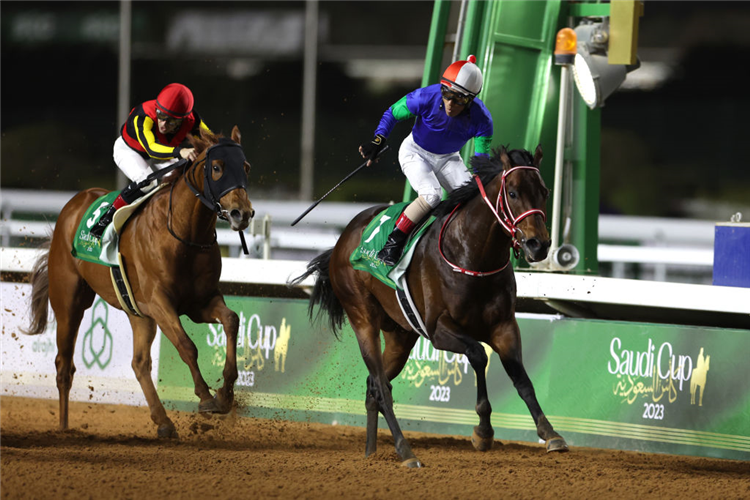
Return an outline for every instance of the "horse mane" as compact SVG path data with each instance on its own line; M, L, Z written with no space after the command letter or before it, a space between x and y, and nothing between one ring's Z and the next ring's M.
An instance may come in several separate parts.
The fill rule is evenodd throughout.
M483 184L487 185L491 180L504 170L504 166L501 157L502 153L507 149L504 147L492 149L492 156L474 156L470 161L473 173L478 175ZM442 201L432 214L438 217L449 214L457 205L468 202L479 194L479 189L477 184L473 179L452 192L447 199ZM534 157L529 151L521 149L515 149L506 152L509 158L512 166L527 165L534 166Z
M199 135L188 134L188 139L195 149L198 155L214 144L218 144L220 139L224 137L221 133L214 134L214 133L201 128Z

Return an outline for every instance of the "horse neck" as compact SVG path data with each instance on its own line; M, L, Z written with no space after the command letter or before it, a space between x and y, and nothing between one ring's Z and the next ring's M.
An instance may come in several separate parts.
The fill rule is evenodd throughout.
M460 208L454 220L446 230L444 245L444 251L448 251L454 256L456 264L469 269L481 271L487 271L501 267L508 261L512 239L501 226L490 208L484 200L480 193ZM500 175L484 186L490 202L494 207L500 187Z
M172 230L182 239L198 244L204 244L213 242L215 238L216 214L200 201L185 182L190 182L199 192L203 192L203 177L200 175L202 171L198 168L191 168L180 178L176 180L171 195L171 220Z

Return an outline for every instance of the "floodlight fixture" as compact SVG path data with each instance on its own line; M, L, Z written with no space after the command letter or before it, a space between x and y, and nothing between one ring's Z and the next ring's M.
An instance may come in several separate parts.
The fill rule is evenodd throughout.
M609 26L607 20L603 22L582 24L574 29L578 40L576 53L573 65L573 72L577 88L583 100L590 109L594 109L603 105L606 98L617 90L625 80L627 73L636 69L641 65L639 61L632 65L608 64L607 51L609 39Z

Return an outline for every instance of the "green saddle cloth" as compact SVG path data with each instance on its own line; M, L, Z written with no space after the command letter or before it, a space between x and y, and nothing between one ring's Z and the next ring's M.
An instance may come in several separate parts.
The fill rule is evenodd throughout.
M371 274L383 283L396 290L402 289L399 283L399 279L407 269L413 255L416 244L426 230L436 218L432 216L414 232L406 244L400 260L395 266L389 266L383 263L377 256L378 252L383 248L399 217L409 202L403 202L390 206L385 210L374 217L363 232L360 244L352 253L350 257L350 263L354 269L367 272Z
M119 263L108 258L103 252L103 243L105 247L107 243L104 237L108 235L106 231L101 240L91 235L90 231L104 214L120 193L120 191L113 191L99 198L88 208L81 221L78 227L73 241L71 253L74 257L91 262L111 266L115 266Z

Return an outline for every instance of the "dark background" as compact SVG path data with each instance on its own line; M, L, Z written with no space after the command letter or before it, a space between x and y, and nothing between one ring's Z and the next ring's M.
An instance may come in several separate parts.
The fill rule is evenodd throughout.
M668 77L649 88L622 90L610 97L602 111L602 212L725 220L743 207L750 214L750 173L745 156L746 117L750 108L745 76L750 58L750 2L646 2L640 25L639 54L642 61L657 63L668 70ZM1 66L1 187L75 191L94 186L116 189L116 169L110 153L117 134L118 34L112 28L119 14L120 2L1 2L2 29ZM299 184L303 54L301 49L273 51L275 32L260 40L260 50L236 44L217 53L174 50L166 41L171 25L185 9L213 14L295 13L304 17L304 2L138 2L133 2L131 106L154 97L165 84L181 81L194 91L197 110L213 130L228 134L235 123L241 128L245 153L253 165L249 189L255 198L297 199ZM323 1L319 3L321 24L317 84L314 197L320 196L362 162L356 147L370 138L384 110L419 84L432 15L433 2ZM368 169L331 195L330 200L385 201L401 198L404 182L394 151L375 168ZM390 138L395 150L409 131L410 124L400 124ZM371 69L368 77L353 76L352 61ZM54 36L45 37L39 24L54 23Z

